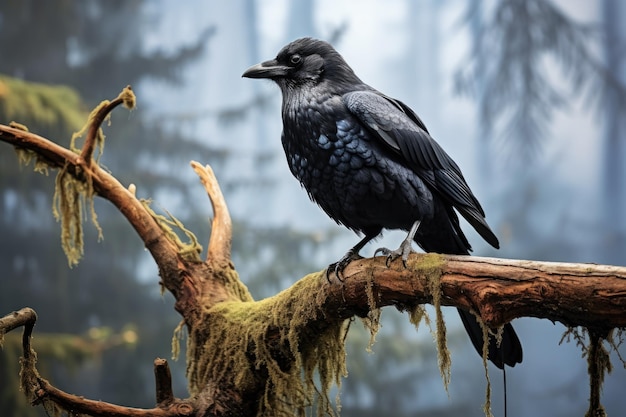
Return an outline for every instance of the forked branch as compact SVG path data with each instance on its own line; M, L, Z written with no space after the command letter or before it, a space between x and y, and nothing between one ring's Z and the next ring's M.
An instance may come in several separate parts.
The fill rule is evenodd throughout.
M214 215L212 223L211 235L207 255L207 260L224 260L229 262L231 258L232 224L228 209L224 198L214 173L209 165L204 166L195 161L191 161L191 166L199 177L207 192L211 203Z

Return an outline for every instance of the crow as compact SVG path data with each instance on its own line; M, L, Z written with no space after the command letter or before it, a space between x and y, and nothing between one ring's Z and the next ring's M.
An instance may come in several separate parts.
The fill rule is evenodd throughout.
M339 53L327 42L311 38L300 38L283 47L274 59L252 66L244 72L243 77L270 79L278 85L282 93L283 146L290 170L315 202L336 222L364 237L336 263L329 266L339 278L343 270L352 260L360 258L359 252L367 243L381 234L384 229L400 229L410 232L397 250L381 248L376 251L387 255L387 263L399 257L406 262L414 241L426 252L468 255L471 247L459 224L458 211L492 247L499 248L498 239L485 221L485 213L466 182L459 167L433 138L420 118L404 103L383 94L361 81ZM492 335L488 348L488 359L498 367L513 366L523 360L521 344L511 324L505 324L500 344ZM457 309L475 348L482 355L483 332L474 315L467 310Z

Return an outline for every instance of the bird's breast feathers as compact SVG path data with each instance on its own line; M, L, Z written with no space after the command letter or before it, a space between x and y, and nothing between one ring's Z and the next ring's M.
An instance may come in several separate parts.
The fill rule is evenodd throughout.
M427 203L432 197L419 178L406 167L390 159L382 148L383 144L373 138L363 125L343 104L341 97L334 97L312 106L301 106L284 112L284 127L282 141L291 172L297 178L313 200L319 204L330 217L355 230L373 223L387 212L389 205L419 207L421 201ZM410 221L398 219L403 224Z

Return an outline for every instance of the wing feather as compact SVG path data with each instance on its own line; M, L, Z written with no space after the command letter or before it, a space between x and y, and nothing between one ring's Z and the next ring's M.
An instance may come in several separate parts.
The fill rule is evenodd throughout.
M356 91L343 95L344 103L351 113L356 116L365 127L405 161L410 168L433 190L437 192L445 201L455 207L459 212L477 231L488 243L497 248L499 244L497 238L485 221L483 209L466 182L459 167L452 159L430 135L421 119L405 104L375 91Z

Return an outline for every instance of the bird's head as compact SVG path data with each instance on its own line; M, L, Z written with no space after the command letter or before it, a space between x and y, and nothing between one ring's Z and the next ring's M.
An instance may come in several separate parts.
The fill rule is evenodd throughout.
M339 88L343 85L361 84L361 82L339 53L327 42L311 38L300 38L290 43L281 49L276 58L253 66L247 69L242 76L249 78L264 78L274 80L284 92L287 89L315 85L327 81L334 86Z

